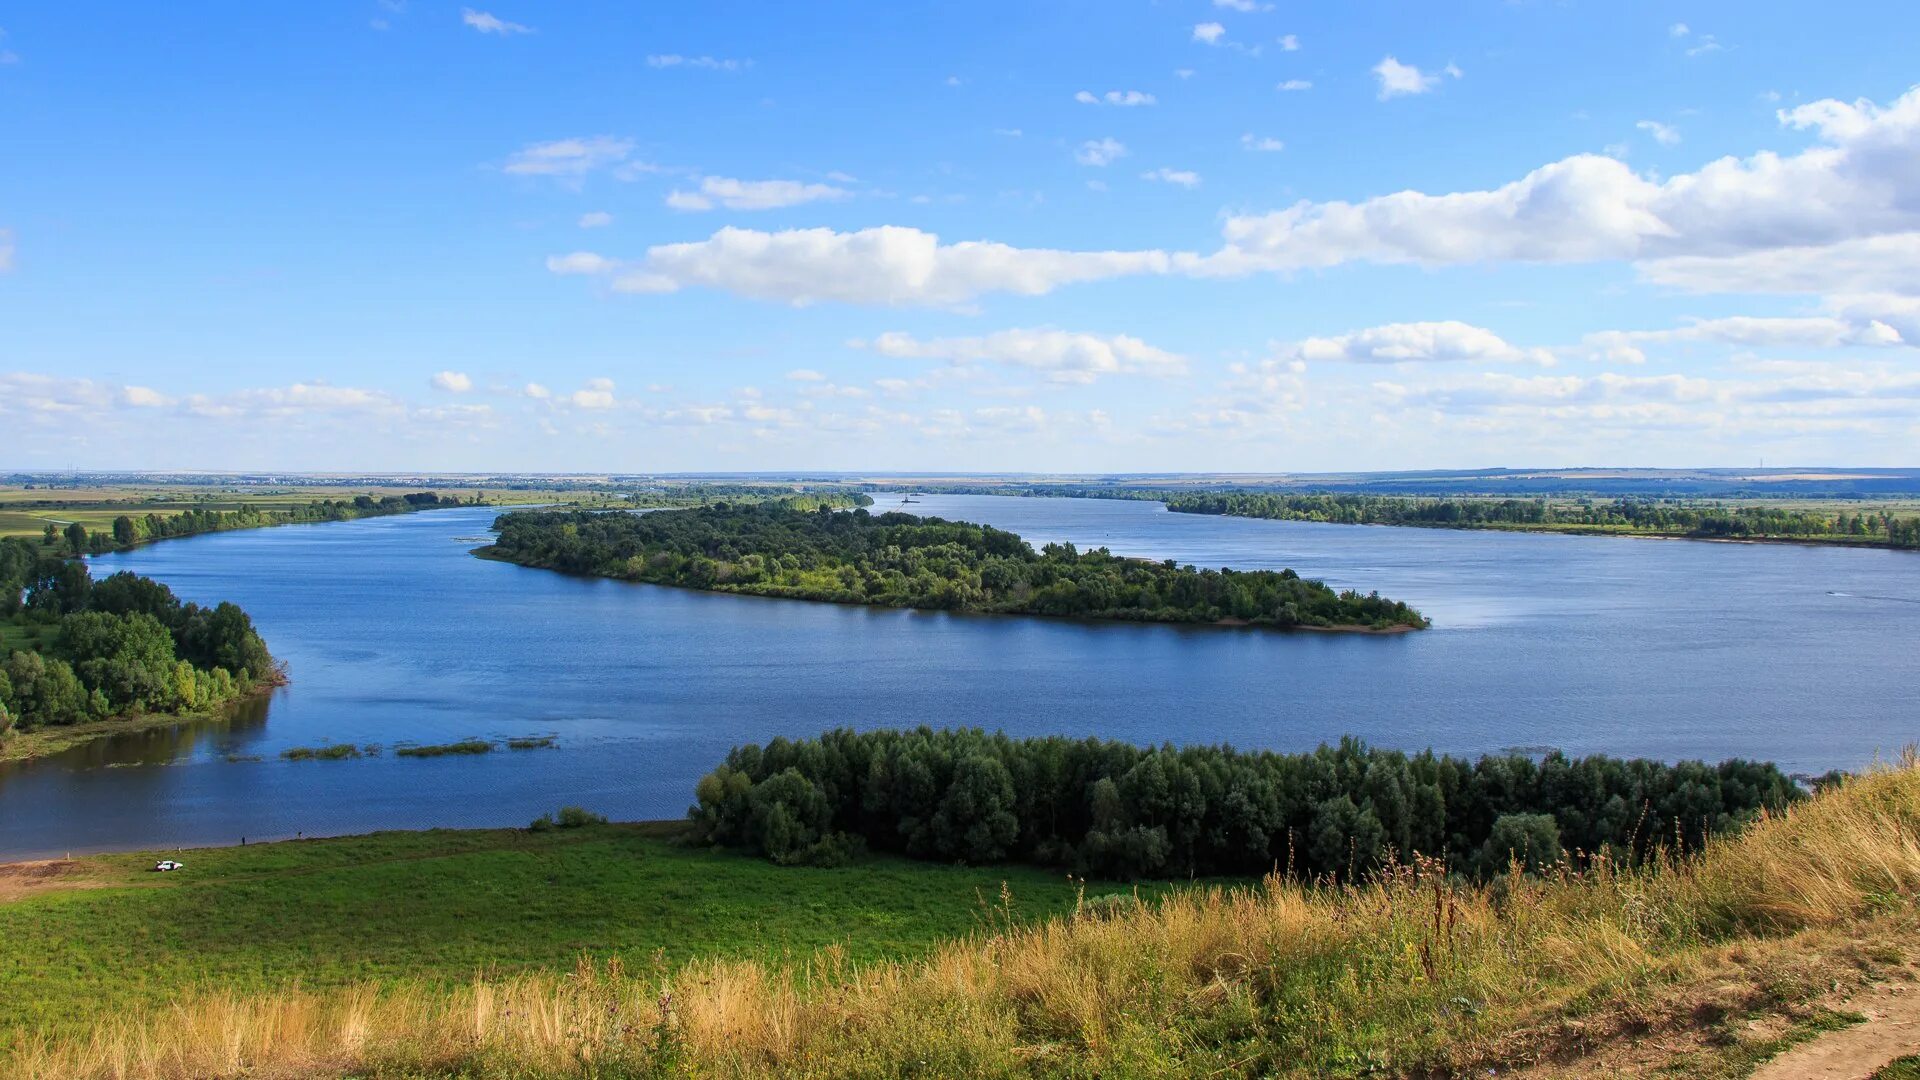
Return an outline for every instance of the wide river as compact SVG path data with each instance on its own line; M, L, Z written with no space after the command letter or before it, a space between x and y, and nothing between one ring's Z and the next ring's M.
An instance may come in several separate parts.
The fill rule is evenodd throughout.
M1435 620L1429 632L1373 636L1127 625L936 614L718 595L562 575L471 558L497 511L480 507L334 524L281 527L170 541L96 560L96 574L131 569L166 582L186 600L241 603L292 675L291 685L235 719L102 742L44 761L0 770L0 858L421 827L518 825L567 803L626 819L679 816L698 778L736 744L845 726L968 725L1040 733L1300 750L1350 733L1380 745L1471 754L1514 748L1675 758L1760 757L1804 773L1860 766L1920 738L1920 553L1321 525L1172 514L1153 502L923 496L913 512L991 523L1040 543L1056 540L1208 566L1281 568L1410 601ZM282 749L331 743L382 744L552 734L556 748L462 757L284 761Z

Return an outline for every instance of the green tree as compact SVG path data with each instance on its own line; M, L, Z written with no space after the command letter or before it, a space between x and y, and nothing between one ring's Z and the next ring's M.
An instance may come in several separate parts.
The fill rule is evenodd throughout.
M77 555L87 554L89 540L88 531L82 523L76 521L69 524L65 530L65 536L70 554Z

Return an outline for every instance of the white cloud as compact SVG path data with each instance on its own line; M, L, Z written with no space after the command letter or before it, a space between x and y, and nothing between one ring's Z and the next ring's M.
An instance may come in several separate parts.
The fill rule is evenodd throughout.
M1192 32L1192 40L1210 45L1218 45L1224 40L1225 28L1220 22L1206 22L1194 25Z
M462 10L462 23L484 34L507 36L532 33L532 28L521 24L503 20L489 13L467 8Z
M1779 114L1783 125L1816 131L1822 144L1790 157L1764 152L1747 159L1721 158L1693 172L1660 179L1637 174L1621 161L1582 154L1552 163L1499 188L1439 195L1407 191L1356 202L1301 203L1274 213L1228 218L1223 251L1189 266L1200 274L1326 266L1352 261L1438 265L1488 261L1574 262L1622 259L1645 260L1641 272L1655 282L1726 291L1910 292L1913 286L1890 283L1897 278L1920 262L1920 203L1902 194L1920 169L1920 88L1885 109L1868 102L1821 101Z
M1720 51L1724 48L1713 35L1701 35L1698 39L1699 43L1687 49L1686 54L1689 58Z
M1676 38L1686 37L1691 31L1689 25L1683 22L1676 22L1669 27L1669 36Z
M150 388L136 385L129 385L122 388L120 395L121 403L129 407L138 408L161 408L174 404L175 399Z
M908 227L882 226L848 233L821 228L766 232L728 227L703 241L655 246L638 263L622 264L587 252L548 260L554 272L610 274L615 292L664 293L690 287L718 288L754 298L804 305L825 301L880 305L960 306L989 291L1039 296L1067 284L1169 270L1170 256L1160 251L1069 251L1021 248L981 240L943 244L937 235Z
M956 366L991 364L1042 371L1051 382L1087 384L1104 375L1121 374L1168 376L1186 373L1187 359L1126 335L1103 335L1044 329L1009 329L984 336L921 340L903 332L884 333L870 342L854 341L849 344L892 358L943 361Z
M1075 94L1075 101L1083 104L1127 107L1148 106L1156 104L1157 100L1154 95L1135 90L1111 90L1098 96L1089 91L1083 90Z
M614 219L612 214L604 211L594 211L582 214L577 223L578 227L585 229L606 227L612 224Z
M563 276L586 275L598 275L608 273L617 268L617 264L613 261L595 253L582 251L560 256L550 256L546 261L547 269L551 272Z
M698 192L672 191L665 200L670 208L686 211L706 211L717 205L734 210L763 210L780 208L818 201L843 199L851 193L845 189L825 184L777 180L749 181L725 177L709 176L703 178Z
M569 138L528 145L510 156L502 171L514 175L566 177L579 177L600 168L625 161L635 145L631 139L602 135L598 136Z
M1667 124L1653 120L1643 120L1636 123L1636 128L1646 132L1658 143L1671 146L1680 143L1682 139L1678 130Z
M465 373L448 370L443 370L433 375L430 380L432 387L438 390L451 393L466 393L473 389L472 379Z
M1300 79L1288 79L1276 85L1276 90L1283 92L1295 92L1309 90L1314 86L1311 81Z
M1260 3L1255 0L1213 0L1214 6L1218 8L1227 9L1242 13L1253 13L1271 11L1274 5L1270 3Z
M1140 174L1142 179L1176 185L1190 190L1200 185L1202 181L1198 173L1190 170L1179 170L1167 167L1163 167Z
M1834 349L1845 347L1882 347L1908 344L1896 328L1876 318L1825 316L1785 317L1740 316L1697 320L1679 328L1641 331L1605 331L1587 335L1582 341L1602 359L1618 363L1641 363L1645 361L1645 346L1672 343L1711 343L1759 349L1787 348Z
M817 383L826 381L826 376L819 372L811 369L796 369L787 373L786 378L791 381Z
M1437 88L1445 77L1459 78L1462 74L1456 66L1450 64L1440 72L1434 73L1423 72L1417 67L1401 63L1390 54L1371 69L1379 84L1378 97L1383 101L1399 96L1426 94Z
M1448 321L1387 324L1331 337L1314 337L1298 342L1286 354L1304 363L1403 364L1461 362L1532 363L1552 367L1555 357L1545 349L1523 349L1512 345L1491 331L1462 322Z
M1256 136L1251 133L1244 133L1240 139L1240 145L1245 150L1261 152L1278 152L1284 150L1284 143L1277 138Z
M548 400L551 396L551 392L548 387L536 382L528 382L522 389L522 394L528 398L535 400Z
M1127 156L1128 150L1124 145L1111 137L1105 137L1098 140L1090 140L1083 143L1075 154L1076 161L1083 165L1094 166L1105 166L1122 157Z
M685 56L677 54L655 54L646 57L646 63L651 67L660 69L681 68L721 71L730 73L739 71L752 66L753 61L749 59L716 58L711 56Z
M1277 39L1282 51L1289 52L1298 51L1300 48L1300 43L1297 35L1291 34L1287 34Z
M604 410L614 408L617 402L614 392L615 386L613 380L606 378L589 379L582 389L574 391L565 400L576 408L587 410Z

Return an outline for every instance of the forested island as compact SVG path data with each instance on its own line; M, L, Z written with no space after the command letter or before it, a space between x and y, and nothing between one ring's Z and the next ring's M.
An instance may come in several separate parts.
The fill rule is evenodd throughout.
M0 758L35 756L118 728L106 722L142 717L164 719L210 710L281 679L275 663L244 610L228 602L209 608L180 601L166 585L125 571L94 582L85 562L56 554L52 546L18 538L0 538Z
M816 739L741 746L698 784L690 817L709 842L749 848L782 863L834 863L865 848L951 863L1030 862L1108 878L1258 875L1274 870L1299 878L1364 879L1417 854L1444 861L1447 871L1485 880L1505 872L1514 858L1535 872L1571 854L1635 864L1660 849L1673 854L1697 851L1710 838L1796 802L1804 793L1772 764L1732 760L1715 765L1548 754L1540 761L1516 754L1467 759L1375 749L1351 739L1304 754L1236 751L1227 747L1144 748L1099 739L1014 738L981 730L919 728L912 731L834 731Z
M1681 503L1650 499L1584 500L1433 498L1321 493L1309 494L1209 492L1164 494L1164 503L1173 512L1332 523L1619 534L1697 539L1772 540L1920 548L1920 517L1900 516L1884 510L1841 509L1831 510L1773 505L1726 505Z
M981 525L898 513L835 512L838 496L809 510L788 501L633 514L582 512L516 512L497 519L498 540L480 554L528 566L715 591L910 608L1156 622L1247 625L1263 627L1392 631L1424 628L1428 620L1404 603L1353 591L1339 592L1291 571L1210 570L1118 556L1103 548L1082 552L1070 544L1048 544L1037 552L1016 534Z

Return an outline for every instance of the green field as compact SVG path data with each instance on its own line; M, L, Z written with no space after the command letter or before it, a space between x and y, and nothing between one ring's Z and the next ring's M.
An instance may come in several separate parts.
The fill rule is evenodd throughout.
M836 943L856 962L913 956L934 943L1006 920L1002 883L1018 920L1072 910L1076 886L1060 873L1016 868L963 868L876 857L839 869L781 868L757 858L682 845L679 823L592 826L541 833L513 830L401 832L188 851L94 856L55 866L61 876L37 882L30 866L0 867L0 999L8 1003L0 1047L38 1026L74 1032L107 1010L165 1005L186 991L334 987L369 980L415 980L449 986L483 973L571 969L581 956L617 957L634 972L702 957L800 958ZM181 872L154 873L154 861L168 856L186 863Z

